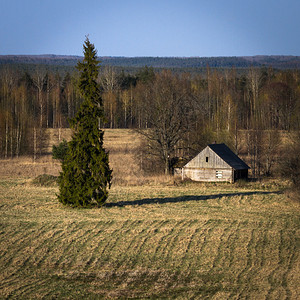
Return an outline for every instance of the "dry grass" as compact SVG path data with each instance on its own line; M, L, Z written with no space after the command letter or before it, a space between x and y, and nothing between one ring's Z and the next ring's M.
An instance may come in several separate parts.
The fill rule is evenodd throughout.
M187 182L174 182L173 178L164 176L146 177L141 173L137 153L140 141L138 136L129 130L107 130L105 134L105 146L110 152L110 160L114 173L114 182L107 204L100 209L72 209L61 205L56 199L57 186L41 187L32 184L32 178L45 173L57 176L61 166L48 155L33 163L31 158L0 160L0 299L12 298L17 299L125 299L132 298L147 299L151 298L208 299L299 299L300 261L299 255L300 203L292 199L292 193L287 197L282 191L283 183L274 181L260 183L210 184ZM51 145L59 141L53 132L50 139ZM68 138L71 132L61 131L61 138Z
M143 143L143 137L133 130L127 129L105 129L104 140L104 145L110 154L110 165L113 170L113 184L121 185L125 186L130 185L140 185L159 182L164 183L171 180L167 179L163 176L150 176L145 174L141 167L142 163L145 165L141 156L140 148ZM34 163L32 157L24 157L5 160L0 160L0 178L18 177L21 178L31 178L39 175L46 174L58 176L61 169L60 164L57 160L53 160L51 153L53 145L58 145L63 139L70 140L71 136L71 129L47 129L46 134L48 138L45 145L45 152L49 154L39 157ZM239 150L246 155L245 143L245 132L240 131L241 145L245 145ZM290 138L287 134L282 132L280 136L282 140L285 144Z
M32 186L31 180L17 179L1 179L0 184L0 269L0 298L31 299L39 298L80 299L158 298L243 299L298 299L300 274L299 244L299 203L288 201L274 184L263 190L251 185L240 187L228 184L206 184L188 183L176 185L166 184L155 184L144 186L113 186L107 205L99 209L71 209L58 203L55 195L57 188Z
M0 178L33 178L39 175L44 174L48 174L56 176L58 175L61 169L60 164L58 161L52 159L51 155L47 155L38 159L34 162L32 157L22 157L11 159L6 159L8 160L2 159L0 161Z
M140 136L134 131L127 129L105 129L105 148L110 152L110 165L113 170L113 183L120 185L139 185L150 181L152 178L146 178L140 168L140 164L138 156L138 151L141 140ZM32 178L42 174L46 174L58 176L61 169L59 161L52 159L52 155L48 154L39 158L34 162L32 157L23 157L4 160L0 160L0 178L17 178ZM52 153L52 145L56 145L63 139L69 140L71 136L71 129L62 129L59 136L57 129L48 129L47 135L49 136L48 145L46 145L46 152Z

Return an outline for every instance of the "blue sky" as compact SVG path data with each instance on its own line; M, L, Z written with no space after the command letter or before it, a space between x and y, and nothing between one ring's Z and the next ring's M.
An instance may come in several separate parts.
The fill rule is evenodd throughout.
M82 55L82 45L87 34L97 49L100 56L227 56L262 55L300 55L300 0L167 0L12 0L0 0L0 54L45 54Z

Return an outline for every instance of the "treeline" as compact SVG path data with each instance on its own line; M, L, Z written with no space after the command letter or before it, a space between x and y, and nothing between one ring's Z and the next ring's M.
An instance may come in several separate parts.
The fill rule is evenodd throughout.
M190 157L208 143L215 141L228 143L237 153L244 147L251 158L251 166L255 174L270 174L274 159L274 150L278 145L280 131L292 131L300 129L300 70L279 70L275 71L271 68L250 68L240 75L234 68L221 71L207 67L204 74L176 73L166 70L157 73L151 68L145 67L140 69L134 74L118 72L113 67L105 66L98 79L101 88L105 114L107 122L100 126L111 128L137 128L149 139L148 147L152 153L164 161L165 171L178 162L178 157ZM31 154L35 158L42 153L45 137L45 129L69 127L68 120L74 116L82 101L78 88L78 78L76 72L62 75L38 66L30 74L7 66L1 69L0 78L0 157L5 158ZM241 134L244 130L243 142L246 146L241 144Z
M108 56L99 58L103 66L109 66L120 67L125 69L140 68L146 65L154 68L183 69L181 68L194 69L204 68L208 65L212 68L230 68L234 67L239 68L262 67L262 66L271 67L278 69L296 69L300 67L300 56L261 56L227 57L110 57ZM0 55L0 65L9 64L41 64L51 66L75 66L78 61L82 60L82 56L50 55Z
M266 66L281 69L294 69L300 67L300 56L252 56L238 57L232 56L234 57L105 57L101 58L103 64L112 66L133 67L142 67L146 65L156 68L186 68L190 69L205 68L209 66L212 68L245 68Z

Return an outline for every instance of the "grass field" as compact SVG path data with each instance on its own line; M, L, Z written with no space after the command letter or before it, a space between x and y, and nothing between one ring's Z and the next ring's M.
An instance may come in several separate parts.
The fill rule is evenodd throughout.
M140 167L140 162L137 153L138 153L141 141L141 136L134 131L129 129L105 129L104 141L105 147L109 152L110 165L113 170L113 183L125 185L129 184L132 185L140 184L148 180L144 177ZM33 162L33 156L15 158L13 159L4 159L0 160L0 178L32 178L42 174L59 175L61 168L60 161L52 159L52 155L51 153L53 144L58 145L62 139L70 140L71 134L71 129L63 129L59 131L58 129L48 129L47 132L48 139L45 143L45 151L48 155L43 155Z
M148 177L141 171L138 153L141 138L132 130L119 129L105 131L105 146L110 152L110 163L113 170L113 184L108 201L104 207L91 209L72 209L61 205L56 198L57 186L44 187L33 185L33 178L43 173L59 175L60 164L49 155L43 156L34 162L31 157L0 161L0 299L126 299L130 298L147 299L167 299L171 298L188 299L300 299L300 241L300 203L287 196L280 185L273 183L214 184L188 183L176 183L171 179L163 177ZM70 130L49 130L48 152L62 138L70 139Z
M102 299L143 298L216 299L300 299L299 216L299 203L287 198L275 184L262 186L251 184L244 185L184 183L177 185L169 184L150 184L142 186L113 186L106 207L91 209L73 209L60 205L56 199L57 187L38 187L31 184L31 179L17 178L1 178L0 186L0 298L31 299Z

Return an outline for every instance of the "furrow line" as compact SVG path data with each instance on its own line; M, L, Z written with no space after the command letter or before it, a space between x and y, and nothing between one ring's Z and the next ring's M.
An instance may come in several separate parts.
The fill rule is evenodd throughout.
M244 297L243 295L244 293L247 294L246 287L246 282L248 286L249 284L249 282L248 275L246 279L246 276L249 272L252 266L253 260L253 250L255 246L255 237L256 229L252 229L250 239L246 247L247 251L246 258L246 263L244 269L238 274L237 279L237 283L240 287L239 297Z
M183 260L185 263L184 272L188 272L187 271L192 269L192 265L194 261L195 260L192 260L190 256L198 256L198 254L194 252L197 248L196 245L193 248L192 245L197 243L196 242L197 239L199 243L199 241L204 234L205 234L205 230L202 229L204 228L197 227L189 238L189 239L185 252L185 256L184 254ZM199 233L199 237L198 235Z
M67 228L63 231L63 234L64 238L52 242L55 244L55 252L54 256L56 257L56 260L51 263L55 265L53 266L59 267L57 266L63 267L64 265L62 262L63 259L67 259L69 257L70 251L69 251L73 245L74 238L72 238L72 233L77 232L77 228L75 227L72 232L71 230L70 232ZM40 260L38 265L41 266L44 261L46 261L47 256L45 256ZM86 234L85 230L84 232L83 230L83 234Z
M241 277L244 271L247 267L248 244L250 243L253 233L253 229L251 229L247 221L245 222L239 222L237 227L236 234L234 234L232 243L230 249L230 260L229 267L230 273L228 275L232 277L229 279L232 290L228 298L231 299L237 297L236 292L239 288L241 284Z
M115 264L119 265L119 260L121 256L122 252L117 246L124 241L124 235L126 238L126 236L132 229L135 225L140 223L140 221L135 221L127 220L121 225L120 229L116 230L112 235L115 237L113 241L110 241L108 236L106 239L108 239L108 243L105 245L110 248L109 252L109 256L108 260L114 260ZM102 259L102 255L107 248L105 250L103 249L102 253L98 259L96 256L96 254L94 250L92 256L91 254L89 265L94 261L98 261ZM99 251L100 247L99 242L96 247Z
M84 232L84 238L83 243L80 244L80 249L79 251L77 247L77 252L74 254L78 257L80 257L80 266L82 270L87 270L90 266L90 260L93 255L94 255L92 251L95 238L99 232L99 230L95 230L98 228L98 224L96 223L93 228L89 229ZM59 263L64 256L60 256L57 262L59 265ZM88 258L88 255L90 255L90 258ZM96 231L96 235L95 236L95 231Z
M46 253L46 257L48 254L52 254L59 245L58 243L60 242L65 235L65 229L61 228L61 224L59 223L54 223L52 227L48 229L47 234L46 236L41 239L38 239L39 243L35 248L33 248L35 244L35 243L31 245L31 249L34 254L36 258L34 262L35 266L36 266L40 267L41 263L40 263L43 258L44 257L41 258L40 252L44 253L45 251Z
M160 249L164 246L164 242L169 235L174 231L174 226L169 230L167 230L167 234L165 233L166 231L162 233L160 229L160 231L157 230L157 234L163 233L162 234L162 235L157 242L154 251L152 259L156 261L158 259L159 261L159 255L158 255L161 250ZM165 223L170 223L170 221L166 220Z
M132 256L135 260L131 267L132 267L138 263L140 263L143 265L147 262L152 261L149 254L150 254L152 249L153 249L153 237L166 222L167 221L158 221L154 220L146 227L145 227L139 236L138 243L136 243L137 237L134 238L128 246L126 250L124 251L127 253L132 253L131 257ZM123 264L125 260L123 260L122 264ZM130 261L132 262L131 258Z
M32 245L29 247L25 248L26 252L27 253L24 253L26 258L22 263L16 270L23 270L29 268L32 263L37 267L40 267L35 263L37 262L32 258L35 257L39 258L41 254L37 251L43 249L41 248L45 247L51 240L54 244L53 239L55 236L55 240L60 239L64 234L63 230L59 229L58 230L54 232L51 236L43 240L39 239L39 243L36 248ZM50 249L46 246L47 250L43 253L42 260L48 256L50 251ZM34 260L34 264L33 261L33 259Z
M142 243L139 248L139 253L142 253L144 248L146 244L146 243L151 236L150 232L153 231L148 229L154 226L152 225L158 222L153 220L149 223L148 227L146 227L142 230L140 235L140 239L144 239L142 241ZM163 224L165 222L161 221L160 222L160 226L157 228L160 228ZM127 250L131 248L129 247L128 247Z
M125 251L124 249L124 253L132 252L135 253L135 256L137 259L139 251L140 247L139 243L141 240L143 245L144 241L145 240L142 240L145 234L147 236L149 232L148 231L148 227L144 227L142 230L137 233L133 235L133 237L128 245L127 246ZM122 260L122 264L120 260L120 265L123 264L124 260ZM155 222L153 221L149 224L153 224ZM145 221L144 225L146 223Z
M279 234L280 234L279 242L277 247L278 257L278 262L276 265L277 267L269 274L268 279L268 280L270 287L266 296L266 300L275 298L272 295L273 293L276 289L277 285L277 281L278 281L276 277L280 270L281 266L281 252L284 247L283 242L283 230L280 230Z
M187 233L187 228L190 228L191 225L197 221L193 220L188 221L182 221L177 225L176 223L176 234L174 237L170 238L170 243L169 241L168 246L165 247L165 258L166 262L174 261L175 260L170 257L171 255L175 258L179 259L179 255L181 257L180 262L181 264L182 262L182 258L184 258L186 251L185 249L184 251L184 240L186 239ZM174 250L175 246L179 246L180 244L180 247L181 251L178 251ZM185 232L184 239L180 240L180 237L183 235L182 232ZM167 249L168 247L168 251L166 251Z
M149 264L152 268L153 264L153 251L156 251L155 245L157 245L157 239L161 233L161 228L170 222L167 220L163 220L161 221L155 221L151 222L146 231L145 232L150 238L145 239L139 238L137 243L137 237L133 238L126 251L128 257L130 261L130 265L135 266L139 261L142 265ZM138 248L141 243L143 246L143 255L140 249L139 251L140 255L137 255Z
M111 245L113 245L119 237L119 234L121 229L123 225L121 222L118 222L119 225L121 225L121 227L118 227L108 234L107 232L103 232L104 236L104 238L102 241L106 244L103 244L102 250L100 254L99 255L100 259L105 258L105 256L107 261L111 256L110 253Z
M27 251L33 247L32 244L36 242L34 241L39 241L41 236L47 232L49 230L45 227L47 226L42 226L41 231L40 229L37 233L34 231L28 232L25 236L25 241L22 241L20 237L19 242L20 243L13 243L13 240L11 240L12 244L9 249L10 250L6 252L9 256L7 260L6 256L6 255L1 258L8 261L4 262L4 269L6 270L10 270L10 267L13 267L14 271L12 275L16 273L18 269L16 269L13 265L14 262L18 264L21 260L20 257L22 252ZM18 261L16 261L15 257L18 257Z
M162 247L161 253L161 257L165 259L167 261L168 254L171 250L172 249L171 245L175 243L178 238L178 236L184 225L190 221L186 221L182 220L181 221L177 221L173 226L167 237L166 236L164 245L166 246Z
M21 244L23 249L24 246L24 242L25 243L28 241L26 240L28 237L31 243L31 238L32 234L35 234L36 229L31 230L27 230L27 228L22 227L21 223L20 225L15 227L19 228L17 230L17 232L14 227L11 227L15 229L11 231L12 235L5 235L5 245L10 249L15 247L16 245ZM35 237L39 237L41 233L39 228L37 228L39 231L38 235ZM32 224L29 224L28 228L32 228ZM41 227L45 227L45 225ZM3 248L3 243L2 246Z
M101 224L102 227L100 231L99 227L99 223L98 222L97 227L99 231L99 234L101 231L102 235L101 237L99 236L95 249L99 250L102 243L102 242L106 240L107 232L106 232L111 226L115 224L115 222L114 221L111 221L102 223ZM114 234L110 234L111 237ZM102 249L102 253L104 250L105 249ZM75 244L74 247L76 246ZM108 242L109 244L109 241Z
M90 248L89 248L87 253L90 253L88 258L87 256L86 258L86 264L84 269L86 270L91 267L92 264L96 261L97 261L97 256L98 251L100 246L98 242L96 242L97 237L99 237L100 231L98 231L98 234L93 236L93 241L95 241L94 245L92 244L89 245ZM121 238L117 237L116 242L116 244L119 239ZM101 231L102 233L104 232L102 231ZM116 246L115 244L114 248ZM121 233L120 234L121 236Z
M97 225L98 232L95 241L95 245L93 249L93 253L91 257L88 262L89 262L89 266L90 265L94 264L95 266L100 259L100 258L96 257L99 255L100 248L102 247L102 243L105 239L107 237L104 237L106 228L108 228L111 224L115 223L111 221L109 222L102 222L101 225L100 229L99 227L100 222Z
M13 276L2 278L2 275L0 278L0 290L2 294L10 287L12 287L11 290L14 290L15 287L22 282L23 274L12 274L16 276ZM1 293L0 295L2 296Z
M24 283L16 289L15 287L10 297L19 298L19 299L21 298L26 299L27 297L32 298L29 296L33 294L33 290L34 292L39 285L40 287L42 283L43 284L47 282L47 280L42 280L36 279L32 281L32 282L24 284Z
M58 245L58 242L54 243L52 243L51 247L49 247L52 251L50 256L44 256L42 260L39 261L39 265L37 266L41 267L44 265L48 268L58 268L58 261L61 256L61 252L64 252L65 250L64 248L62 249L57 246L62 245L68 245L66 246L67 248L70 244L74 246L73 241L81 237L85 234L85 230L80 230L83 228L78 228L78 224L74 227L72 231L71 231L73 234L68 233L68 238L67 240L63 239L64 240L61 239ZM71 252L68 252L69 265L70 267L72 261L72 257L74 261L74 255L70 257ZM64 230L62 236L66 234L66 230ZM74 250L72 254L75 254ZM78 255L77 251L76 251L76 255Z
M186 256L187 256L190 251L193 248L191 247L193 242L194 241L197 234L198 234L200 230L199 226L198 228L196 228L190 237L185 251L186 253L185 257Z
M214 234L213 234L218 228L215 223L213 224L212 220L208 220L205 225L205 226L209 226L205 235L203 241L201 245L199 254L198 258L201 263L201 267L207 271L210 269L213 261L213 257L214 253L213 254L214 244L212 238L214 239L216 238ZM211 226L216 225L214 227Z
M286 261L285 265L286 269L282 276L282 286L285 288L286 294L287 299L292 299L294 298L292 292L289 287L289 283L288 276L291 273L293 266L297 264L299 252L297 250L297 242L295 239L296 232L291 233L287 232L288 237L287 238L285 244L289 244L290 245L286 248L290 251L285 255ZM297 273L298 278L299 279L300 279L299 272L299 268ZM294 296L297 297L297 295ZM299 284L299 280L298 280L298 281ZM297 287L296 290L297 292Z
M228 240L228 241L230 240L231 241L229 245L229 268L232 269L233 267L235 255L234 254L236 250L236 246L238 243L239 238L241 234L241 231L242 225L245 223L239 222L238 223L235 231L233 231Z
M56 242L52 237L45 240L43 242L39 247L37 250L41 250L39 251L45 254L42 257L38 251L35 251L35 255L37 258L34 263L37 268L41 268L43 263L48 257L48 256L53 254L55 250L55 253L59 247L61 243L61 237L66 234L67 229L61 230L63 229L60 230L61 234L62 235L56 236ZM49 244L49 242L50 241L53 243ZM70 225L74 225L73 223ZM55 247L53 245L54 243ZM75 230L76 226L74 229Z
M252 249L252 253L251 258L252 258L249 262L248 269L246 273L246 276L244 284L245 288L244 293L246 296L249 292L250 287L256 285L256 289L260 290L262 286L266 285L265 281L265 277L263 273L267 272L264 270L265 264L264 250L268 247L267 251L273 251L268 246L268 234L270 225L270 221L267 227L265 223L260 222L257 227L254 242Z
M233 222L229 224L226 228L225 227L222 234L220 237L216 255L212 264L211 271L214 269L218 269L219 270L224 269L224 263L228 260L229 256L228 245L230 239L235 231L235 226L234 226L237 222L235 219ZM221 264L221 261L223 261L223 264Z

